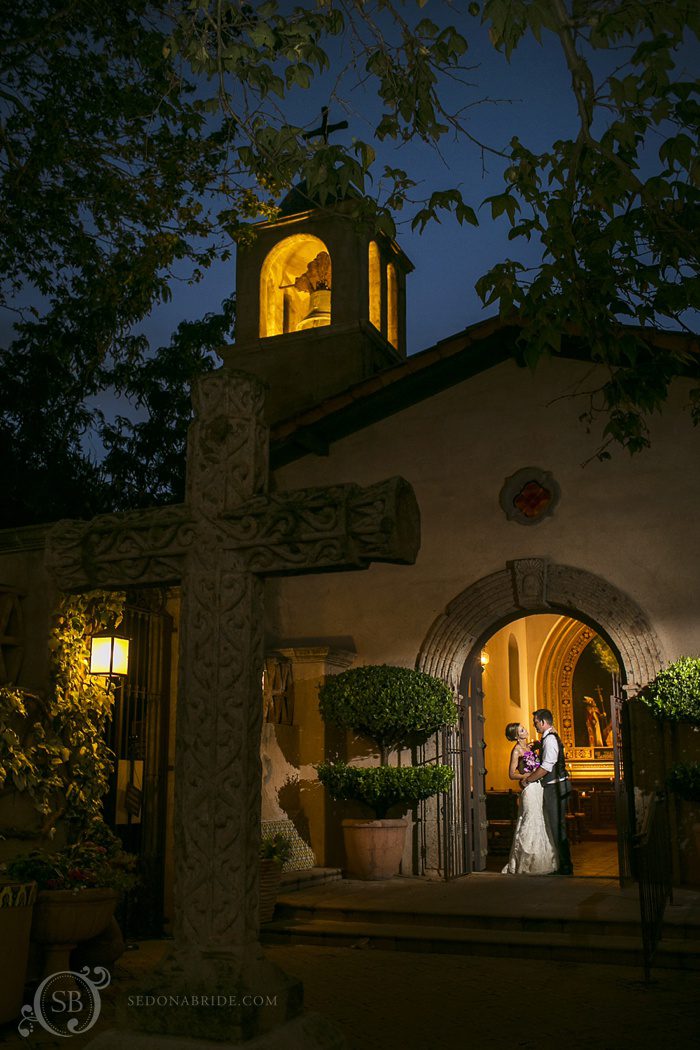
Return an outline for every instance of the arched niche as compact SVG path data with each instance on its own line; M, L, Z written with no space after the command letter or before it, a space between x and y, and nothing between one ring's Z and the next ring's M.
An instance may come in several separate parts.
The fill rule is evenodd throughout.
M264 260L260 274L260 315L259 336L263 338L329 325L331 321L331 260L327 247L321 239L309 233L298 233L283 239L272 248Z
M507 649L508 657L508 671L509 697L512 702L520 706L521 702L520 671L520 658L518 644L515 636L511 633L509 636Z
M399 346L399 316L398 283L396 268L394 263L389 263L387 267L387 338L390 344L396 348Z
M369 296L369 321L377 330L381 332L381 265L379 247L375 241L370 241L368 248L368 274Z
M531 613L564 613L594 627L620 656L622 679L628 690L635 692L655 676L663 663L662 651L657 637L640 607L628 596L605 580L587 571L537 558L508 561L506 568L475 582L454 598L432 625L425 638L416 662L418 668L443 679L458 690L466 660L479 651L485 640L500 627L515 619Z

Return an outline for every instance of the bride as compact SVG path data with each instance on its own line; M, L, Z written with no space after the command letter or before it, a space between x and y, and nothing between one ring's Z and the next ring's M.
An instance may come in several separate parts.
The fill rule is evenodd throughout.
M543 810L543 781L532 781L523 788L519 802L519 813L508 863L501 871L505 874L544 875L554 873L558 867L558 857L546 827ZM524 775L537 767L539 762L528 741L528 732L524 725L513 722L506 727L506 738L515 743L510 756L509 779L520 781Z

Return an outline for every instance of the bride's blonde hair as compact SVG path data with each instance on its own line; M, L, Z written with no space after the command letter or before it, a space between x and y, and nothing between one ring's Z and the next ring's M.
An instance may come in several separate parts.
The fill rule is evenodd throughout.
M508 740L515 742L517 739L517 731L520 723L509 723L506 727L505 731L505 735Z

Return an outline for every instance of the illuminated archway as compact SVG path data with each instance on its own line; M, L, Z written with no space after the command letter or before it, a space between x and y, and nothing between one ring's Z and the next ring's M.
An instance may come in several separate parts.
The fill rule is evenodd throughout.
M263 338L329 325L331 321L331 265L330 254L322 239L304 232L287 237L273 247L263 262L260 274L260 316L259 335Z
M399 342L399 337L398 324L399 320L398 301L398 283L396 269L394 263L389 263L387 267L387 340L396 348L398 348Z
M380 256L378 245L375 241L371 241L368 250L368 272L369 294L369 321L377 330L381 332L381 279Z
M549 562L545 559L533 558L507 562L507 568L475 582L455 598L433 624L426 636L416 663L419 669L442 678L458 689L465 662L496 629L512 620L534 612L556 612L575 617L599 630L620 655L622 678L629 688L639 689L654 677L662 664L661 646L644 613L632 599L600 577L581 569Z

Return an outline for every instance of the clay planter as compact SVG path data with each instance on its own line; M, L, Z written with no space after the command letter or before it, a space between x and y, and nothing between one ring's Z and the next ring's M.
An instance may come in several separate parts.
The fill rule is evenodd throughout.
M32 940L42 945L44 949L44 962L43 977L70 970L70 954L77 944L91 939L102 933L109 925L120 895L112 889L87 888L76 892L69 890L41 890L37 897L31 931Z
M347 819L342 822L348 877L366 880L379 880L393 878L398 872L403 854L408 821L401 819L367 820Z
M0 961L0 1024L5 1024L19 1016L23 1001L29 949L33 907L36 896L36 883L9 882L0 885Z
M272 921L277 897L281 881L282 867L274 858L260 858L259 865L259 920L261 924Z

